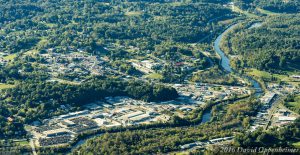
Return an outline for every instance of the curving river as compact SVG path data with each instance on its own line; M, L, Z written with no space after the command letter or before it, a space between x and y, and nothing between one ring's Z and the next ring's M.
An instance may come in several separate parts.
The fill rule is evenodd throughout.
M236 23L238 24L235 24L226 29L223 33L219 35L215 41L213 46L216 53L220 56L221 60L220 59L220 64L224 70L230 73L235 73L233 69L231 68L230 64L230 60L222 50L221 51L220 45L221 41L226 33L236 27L240 23ZM251 84L254 89L255 87L256 93L255 91L255 96L260 96L262 93L262 89L258 81L248 76L242 75L238 75L241 77L248 80ZM210 121L211 117L211 109L204 111L201 123L204 123ZM251 26L256 27L261 26L257 23L255 23Z
M222 34L218 36L216 40L214 42L214 49L215 51L221 58L220 64L225 71L229 72L230 73L235 71L231 69L230 62L230 61L228 57L225 54L220 48L220 45L221 41L226 33L236 27L240 23L236 23L238 24L235 24L226 29ZM245 78L251 82L253 88L260 89L261 89L261 87L259 83L254 79L248 76L242 75L238 75L241 76L243 78ZM257 27L257 24L261 24L259 23L255 23L250 27Z
M222 34L218 36L216 40L214 42L214 49L217 54L221 57L221 59L220 63L223 69L228 72L232 72L233 71L230 65L230 61L228 57L225 54L220 48L220 45L221 41L226 33L231 30L239 24L234 24L236 25L233 25L226 29Z
M234 72L230 65L230 60L220 48L220 45L221 41L226 33L237 26L240 23L236 24L235 24L226 29L222 34L218 36L216 40L214 42L214 49L217 54L221 57L221 59L220 63L223 69L229 73ZM255 96L259 96L261 93L261 87L259 83L251 77L243 75L238 75L242 77L242 78L246 78L246 79L251 82L253 88L257 88L255 89L259 91L256 91ZM72 148L70 152L74 151L74 149L75 149L83 144L89 139L93 138L94 137L100 136L102 134L95 134L97 135L92 135L81 140L76 143ZM204 111L201 123L205 123L210 121L211 117L211 109L207 109L209 110ZM256 24L255 22L254 24ZM256 27L255 25L254 27Z

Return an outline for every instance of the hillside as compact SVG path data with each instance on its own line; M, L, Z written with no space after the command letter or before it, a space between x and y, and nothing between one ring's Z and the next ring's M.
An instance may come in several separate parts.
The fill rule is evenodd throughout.
M249 28L251 25L247 24L242 25L237 29L228 34L226 38L222 43L223 49L229 54L236 55L240 55L238 58L237 56L235 60L236 67L251 67L256 68L262 70L275 70L300 69L300 53L299 49L300 41L299 36L300 30L299 15L284 15L269 18L259 27L253 28Z
M300 2L297 0L235 0L235 5L244 10L250 10L254 11L256 9L262 9L270 12L279 13L299 13L300 9Z

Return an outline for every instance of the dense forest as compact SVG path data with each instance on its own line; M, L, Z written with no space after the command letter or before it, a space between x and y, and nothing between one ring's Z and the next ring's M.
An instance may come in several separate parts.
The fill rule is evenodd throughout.
M100 137L96 139L90 140L79 149L75 151L79 151L80 151L80 154L115 154L113 155L122 154L133 154L131 155L140 154L148 154L165 153L176 150L180 150L179 146L188 143L192 142L195 140L205 140L209 135L222 136L230 135L230 130L224 130L220 128L215 130L209 130L203 127L202 128L196 127L198 128L176 128L164 129L146 130L130 131L118 133L109 134L105 134ZM208 125L204 127L209 127ZM73 154L77 154L76 152Z
M70 45L79 48L83 47L88 51L101 50L104 44L119 41L120 44L131 45L136 46L144 50L153 50L154 44L159 44L164 41L187 42L196 42L210 33L211 26L207 22L217 17L228 18L230 15L230 10L225 8L220 5L211 3L188 3L181 5L176 5L176 3L127 2L117 1L112 1L111 3L93 0L85 1L71 1L67 0L57 1L58 0L51 1L33 0L21 1L1 1L0 8L0 22L1 26L0 37L0 46L2 51L10 53L14 53L27 50L34 47L40 50L44 49L57 47L63 50Z
M254 10L258 8L273 12L278 13L299 13L300 9L300 2L297 0L234 0L235 4L236 5L242 9L249 10Z
M235 145L245 147L283 147L281 148L287 147L291 147L291 142L298 142L298 141L300 137L300 121L298 118L294 123L288 126L281 128L274 128L269 131L263 131L263 129L260 129L256 131L247 133L248 134L241 134L236 137L235 141Z
M236 57L232 61L233 67L237 68L250 67L256 68L260 70L267 70L274 71L292 69L299 69L300 55L300 41L299 36L300 30L299 15L285 15L268 18L260 27L252 28L248 28L251 26L248 24L243 24L229 33L227 35L222 41L222 48L226 53L234 55L241 55Z

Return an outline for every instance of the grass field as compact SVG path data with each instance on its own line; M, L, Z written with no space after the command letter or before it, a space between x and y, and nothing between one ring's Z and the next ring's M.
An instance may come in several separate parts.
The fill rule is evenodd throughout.
M75 82L62 79L57 78L53 78L50 80L53 80L63 84L76 85L80 85L80 83L79 82Z
M297 148L300 148L300 140L299 142L293 143L293 146Z
M29 147L30 146L28 141L15 141L16 144L20 146L28 146Z
M265 71L261 71L256 69L248 69L247 72L247 74L253 76L265 79L271 79L273 77L277 78L279 80L287 80L288 76L286 75L273 74Z
M256 69L248 69L247 68L246 73L249 75L264 79L271 79L273 77L277 79L277 82L282 81L287 82L294 85L298 85L300 82L300 81L296 81L296 80L288 76L289 75L273 74L265 71L261 71ZM289 72L288 74L291 75L296 74L300 74L298 73Z
M57 24L50 23L46 23L45 25L50 28L58 27L57 26Z
M160 74L156 73L154 73L147 75L146 78L153 79L161 79L164 77Z
M6 84L0 83L0 90L5 89L7 89L15 87L15 85Z
M141 12L126 12L125 15L128 16L139 16L143 13Z
M251 18L255 18L258 17L258 16L247 11L245 11L235 6L233 10L232 11L243 14Z
M38 51L36 50L28 50L30 51L26 51L26 52L22 54L27 55L29 56L30 54L31 56L38 53Z
M189 155L191 153L187 151L183 152L181 152L174 154L177 155Z
M277 13L266 10L260 8L256 8L260 13L273 16L276 15L280 15L280 13Z
M42 38L41 39L36 46L41 47L45 45L45 43L46 45L48 41L47 38L44 37Z
M154 16L154 20L157 21L165 21L170 17L166 16Z
M181 2L180 2L173 2L169 4L172 6L180 6L185 4Z
M17 54L11 54L9 55L4 57L3 59L9 61L15 60L13 59L17 57Z

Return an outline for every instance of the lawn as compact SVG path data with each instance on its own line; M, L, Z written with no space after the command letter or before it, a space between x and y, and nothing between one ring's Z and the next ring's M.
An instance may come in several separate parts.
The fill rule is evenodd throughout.
M256 8L260 13L268 15L280 15L280 13L277 13L270 11L259 8Z
M53 78L50 80L56 81L63 84L76 85L80 85L80 83L79 82L75 82L62 79L57 78Z
M183 151L185 152L180 152L174 154L176 155L189 155L191 153L187 151Z
M156 73L154 73L147 75L146 78L153 79L161 79L164 77L160 74Z
M141 12L139 12L135 11L137 12L131 11L133 12L126 12L125 15L128 16L139 16L143 13Z
M277 82L282 81L284 81L290 83L294 85L298 85L299 81L294 81L296 80L292 78L287 75L275 74L270 73L265 71L261 71L256 69L248 69L247 68L246 73L249 75L260 78L265 79L271 80L272 76L277 79ZM289 75L294 75L292 74L298 75L298 73L288 72Z
M5 89L7 89L15 87L15 85L6 84L0 83L0 90Z
M299 142L293 143L293 146L297 148L300 148L300 140Z
M170 17L166 16L154 16L154 20L157 21L165 21Z
M29 148L29 142L27 141L15 141L16 144L22 146L28 146Z
M28 51L27 51L23 54L26 55L31 55L31 56L38 53L38 51L36 50L30 50Z
M45 25L50 28L58 27L57 26L57 24L50 23L46 23Z
M17 56L17 54L11 54L9 55L4 57L3 59L9 61L10 61L14 60Z
M46 37L42 37L41 39L36 46L41 47L42 47L46 44L48 43L48 39Z
M262 71L255 69L248 69L247 72L249 75L258 77L263 78L270 78L273 76L269 73L264 71Z
M243 14L251 18L253 18L258 17L258 16L247 11L245 11L241 9L236 6L234 6L234 9L232 11Z
M180 2L173 2L169 4L172 6L181 6L185 4L181 2Z

